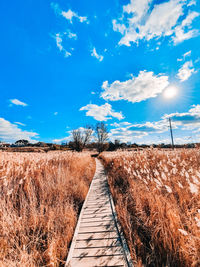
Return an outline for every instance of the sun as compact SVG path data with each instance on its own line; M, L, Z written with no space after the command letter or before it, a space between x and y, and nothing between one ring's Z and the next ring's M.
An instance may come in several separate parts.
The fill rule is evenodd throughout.
M177 90L178 92L177 87L173 86L169 86L171 87L166 88L164 92L163 91L163 95L164 97L170 99L168 98L172 98L176 96L177 94Z

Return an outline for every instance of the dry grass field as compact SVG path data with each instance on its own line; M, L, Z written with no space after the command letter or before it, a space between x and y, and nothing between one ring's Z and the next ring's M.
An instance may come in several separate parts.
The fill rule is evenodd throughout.
M0 266L5 267L20 266L18 267L55 266L63 266L73 234L79 212L86 195L95 170L95 160L91 158L89 153L58 152L40 153L18 153L0 152Z
M118 215L126 236L135 266L174 266L195 267L200 266L200 150L197 149L187 150L182 149L173 151L151 149L137 152L104 152L101 155L109 177L109 182L114 199Z

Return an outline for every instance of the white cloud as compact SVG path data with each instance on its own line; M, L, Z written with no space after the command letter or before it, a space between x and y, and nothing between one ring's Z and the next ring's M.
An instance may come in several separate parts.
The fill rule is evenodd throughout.
M72 11L69 9L67 12L63 11L62 10L61 15L67 19L68 21L69 19L72 24L72 21L73 17L76 17L76 13Z
M63 41L62 36L60 33L57 33L54 37L56 41L56 44L58 48L60 51L61 52L63 52L65 57L67 57L71 56L71 53L64 48L62 44Z
M185 58L186 57L191 56L191 50L183 54L184 60Z
M52 140L52 142L59 144L57 143L68 142L71 140L72 140L72 136L70 134L69 136L58 139L57 139Z
M24 106L24 107L29 105L17 99L10 99L10 102L15 105Z
M197 140L194 138L198 138L198 132L200 125L200 105L193 105L187 112L183 113L178 112L164 115L159 121L142 123L140 124L135 124L127 122L123 122L115 123L111 124L112 129L110 131L110 138L113 142L116 138L122 142L136 142L136 138L140 139L143 141L137 140L137 143L144 143L148 144L157 143L170 143L170 139L166 139L169 135L169 117L172 121L172 125L173 129L178 129L190 131L193 130L193 138L192 142ZM175 143L177 144L182 143L186 143L191 142L191 136L188 137L188 133L190 136L190 132L184 132L184 138L175 136ZM145 137L149 136L149 140Z
M19 122L14 122L14 123L19 125L22 126L27 126L23 123Z
M93 104L89 104L81 108L80 107L80 111L86 110L86 116L90 116L94 118L95 120L100 121L106 121L113 118L116 118L120 120L124 118L121 112L115 112L110 104L106 103L106 104L100 106Z
M181 58L177 58L177 62L178 60L179 62L185 60L186 57L190 57L191 55L192 50L191 52L191 50L187 52L183 54L183 55Z
M152 72L142 71L140 71L138 76L123 82L118 81L118 80L109 85L107 80L104 82L102 86L103 91L101 95L101 97L105 99L106 100L116 101L117 100L127 100L132 103L136 102L140 102L149 98L152 98L163 92L165 88L169 85L168 78L168 76L156 75Z
M73 18L77 18L81 23L83 22L87 22L87 20L88 22L87 17L82 17L78 15L78 14L74 12L70 9L66 12L67 11L62 11L61 14L63 17L70 21L71 24L73 19Z
M116 31L121 32L119 33L124 34L126 30L126 28L124 24L120 24L116 22L118 21L114 19L112 22L113 24L113 30Z
M77 18L81 23L83 22L87 22L87 17L85 16L80 16L76 13L69 9L67 12L63 11L62 10L61 15L65 18L70 21L71 24L73 19L73 18Z
M182 82L188 80L189 78L192 74L193 73L195 73L195 68L194 70L192 60L185 62L179 70L177 76L180 80Z
M136 142L136 139L143 139L143 141L141 141L137 140L137 143L146 143L143 138L148 136L151 135L151 140L153 135L154 136L168 131L168 124L163 120L156 122L147 122L143 124L133 124L126 122L121 123L113 125L116 128L111 129L109 138L113 141L116 139L120 140L122 142ZM155 143L151 141L150 143Z
M140 124L134 124L127 122L123 122L111 124L111 126L116 128L111 129L110 136L112 140L118 139L123 142L133 142L135 138L141 138L150 134L161 133L168 131L168 123L165 119L155 122L148 122Z
M92 49L91 56L92 56L96 58L101 62L102 61L104 57L101 55L100 55L96 52L96 48L95 47Z
M86 16L80 16L75 12L70 9L67 11L65 11L61 10L61 9L57 3L51 3L51 7L54 9L55 13L62 16L66 19L70 21L70 23L73 23L73 19L77 19L78 20L82 23L83 22L87 22L88 24L88 20Z
M57 114L58 116L58 112L54 112L55 117Z
M184 129L190 130L193 129L199 129L200 125L200 105L193 105L187 112L181 113L178 112L164 115L162 118L164 120L168 119L169 117L172 119L173 125L174 123L177 127L180 126L184 126Z
M183 58L177 58L178 63L179 62L183 61Z
M175 31L175 35L172 39L175 45L176 44L177 44L185 40L186 40L190 39L199 35L199 30L195 29L189 30L187 32L187 27L188 29L190 28L192 23L194 19L200 15L200 13L194 12L189 13L187 17L183 20L181 24L176 27L175 28L174 33Z
M6 142L14 142L17 140L21 139L25 139L31 141L33 141L32 137L33 138L37 138L38 136L38 134L34 132L26 131L21 130L17 125L12 123L8 121L3 118L0 118L0 140Z
M200 13L194 12L190 12L187 17L183 20L184 10L184 6L186 5L186 1L178 0L171 0L167 2L156 4L151 0L131 0L130 4L123 6L123 12L122 17L117 20L115 18L113 21L113 30L120 32L123 36L119 43L121 45L131 46L131 42L139 43L137 41L144 39L148 41L154 38L158 39L162 37L169 36L173 37L174 44L176 44L182 41L193 37L197 35L198 30L187 30L191 25L193 21Z
M148 122L141 124L133 124L128 127L130 129L133 131L141 133L141 132L150 133L160 133L164 132L168 130L168 126L165 120L160 120L162 121L154 122Z
M68 37L68 38L72 39L77 40L77 34L70 31L69 31L65 33Z
M109 139L113 142L115 140L119 140L121 142L135 142L135 138L141 138L148 135L144 132L140 133L139 132L135 132L126 128L114 128L116 129L111 129L109 135Z
M196 5L196 0L190 0L188 4L187 3L188 8L190 6Z
M127 122L122 122L118 123L114 122L113 124L110 124L110 126L119 127L121 127L124 126L122 127L127 126L133 125L131 123Z

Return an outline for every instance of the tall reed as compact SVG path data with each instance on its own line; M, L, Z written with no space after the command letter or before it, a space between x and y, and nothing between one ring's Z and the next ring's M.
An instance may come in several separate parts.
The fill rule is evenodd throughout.
M18 266L22 267L43 266L63 266L65 261L76 224L79 212L86 195L95 170L95 163L88 153L57 152L41 153L18 153L0 152L0 266L6 266L10 267Z
M132 257L136 266L182 266L187 267L196 266L200 266L200 150L196 149L188 150L183 149L172 151L156 150L151 149L137 152L106 152L102 153L101 157L108 172L109 182L116 206L117 212L128 242Z

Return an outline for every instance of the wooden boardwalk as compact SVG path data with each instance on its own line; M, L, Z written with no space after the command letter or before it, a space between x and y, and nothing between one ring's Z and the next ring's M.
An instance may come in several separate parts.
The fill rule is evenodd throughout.
M118 266L126 266L128 267L133 266L130 256L128 248L119 224L117 218L111 194L110 193L104 168L100 161L96 158L96 171L87 196L81 211L72 242L65 267L81 267Z

